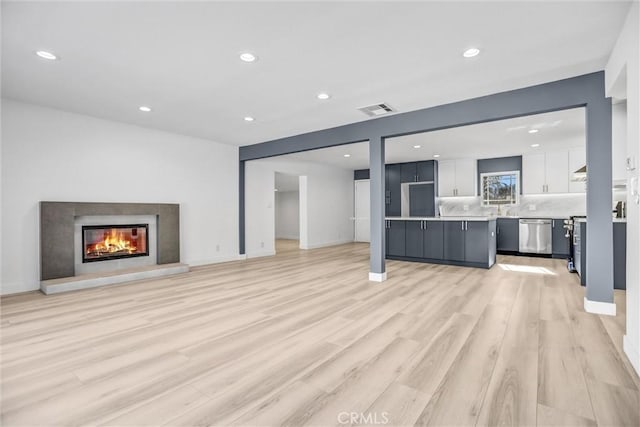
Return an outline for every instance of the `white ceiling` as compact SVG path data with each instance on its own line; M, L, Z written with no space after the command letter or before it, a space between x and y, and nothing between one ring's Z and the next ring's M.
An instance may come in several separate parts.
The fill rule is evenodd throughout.
M2 96L76 112L209 139L224 143L244 145L368 119L356 108L384 101L403 112L591 72L603 69L631 3L612 1L454 2L153 2L2 2ZM33 55L39 48L59 54L61 60L50 63ZM460 54L469 46L477 46L483 51L477 58L465 59ZM244 51L254 52L260 59L252 64L242 63L237 56ZM314 96L323 90L332 94L331 100L321 101ZM139 113L138 105L152 105L153 113ZM242 120L247 114L257 118L251 124Z
M574 109L541 114L417 134L387 139L385 146L386 163L398 163L412 161L433 159L434 154L440 154L439 160L462 158L479 159L501 157L547 151L584 147L586 142L585 127L585 112L583 108ZM277 158L325 164L346 169L364 169L369 167L368 143L364 142L280 156ZM528 133L532 129L538 129L537 133ZM540 144L533 148L531 144ZM420 148L413 147L420 144ZM349 154L348 158L343 156Z

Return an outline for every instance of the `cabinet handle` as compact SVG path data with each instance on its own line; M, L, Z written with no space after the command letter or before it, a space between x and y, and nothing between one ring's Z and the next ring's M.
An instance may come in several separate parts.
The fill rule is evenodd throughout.
M424 223L424 230L427 230L427 220L425 220Z
M465 231L468 230L468 221L465 221Z
M552 228L555 228L555 220L552 220Z
M461 230L464 230L464 221L462 221L461 224Z
M496 232L497 235L501 234L500 233L500 229L501 228L497 227Z

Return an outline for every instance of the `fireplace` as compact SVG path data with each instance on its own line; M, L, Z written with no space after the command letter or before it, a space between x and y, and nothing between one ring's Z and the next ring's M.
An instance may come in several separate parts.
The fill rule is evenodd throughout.
M116 225L82 225L82 262L84 263L117 259L134 257L149 256L149 241L148 224L118 224Z

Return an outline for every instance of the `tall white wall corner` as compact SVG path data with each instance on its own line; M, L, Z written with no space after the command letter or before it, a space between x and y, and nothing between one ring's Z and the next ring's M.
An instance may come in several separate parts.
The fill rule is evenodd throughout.
M379 273L369 272L369 281L376 282L382 282L387 280L387 274L386 272L382 273Z
M616 314L616 303L608 303L588 300L585 296L584 298L584 308L586 312L596 314L615 316Z
M640 350L634 346L631 340L628 335L623 335L623 349L635 371L640 375Z

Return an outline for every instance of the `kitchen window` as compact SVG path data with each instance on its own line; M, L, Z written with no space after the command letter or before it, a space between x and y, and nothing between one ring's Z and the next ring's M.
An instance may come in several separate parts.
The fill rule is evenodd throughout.
M481 173L481 188L482 204L486 206L497 205L516 205L519 203L520 185L520 171L505 171L507 172Z

